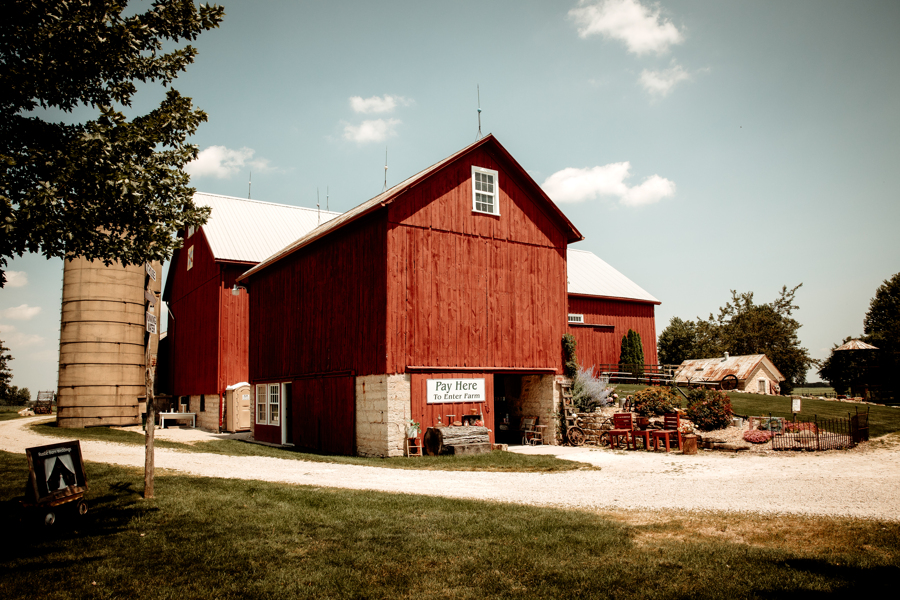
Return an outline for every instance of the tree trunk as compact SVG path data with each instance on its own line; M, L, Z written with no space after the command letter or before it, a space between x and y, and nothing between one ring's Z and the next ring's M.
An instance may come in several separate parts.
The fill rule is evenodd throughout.
M155 469L154 458L155 405L153 385L153 370L149 363L149 357L146 372L146 424L145 447L145 467L144 490L143 498L148 499L154 497L154 473Z
M477 444L489 444L489 432L487 428L482 426L453 426L449 427L432 427L427 430L424 436L424 444L427 455L434 456L451 453L450 447Z

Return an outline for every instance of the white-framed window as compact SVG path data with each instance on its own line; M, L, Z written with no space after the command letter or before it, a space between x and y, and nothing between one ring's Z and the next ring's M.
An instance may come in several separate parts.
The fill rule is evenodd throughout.
M280 412L281 384L274 383L272 384L256 384L256 423L263 425L280 425Z
M499 215L499 196L498 175L497 171L476 166L472 166L473 211L495 215Z
M268 388L267 384L260 384L256 386L256 424L267 424L267 408Z
M194 257L194 248L195 247L191 246L188 248L187 269L188 270L189 270L193 267Z
M187 229L186 234L186 238L190 238L195 232L195 230L194 226L189 226Z
M281 387L280 384L269 384L269 413L268 415L269 419L268 423L271 425L279 425L280 414L279 410L280 406L280 391Z
M584 315L582 314L568 314L568 322L571 323L584 323Z

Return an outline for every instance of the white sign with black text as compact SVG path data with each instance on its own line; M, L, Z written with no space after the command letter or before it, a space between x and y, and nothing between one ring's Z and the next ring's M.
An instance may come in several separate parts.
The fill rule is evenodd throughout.
M486 402L485 378L477 379L426 379L427 404L463 402Z
M156 315L149 311L146 311L146 330L148 333L155 334L157 333L157 319Z

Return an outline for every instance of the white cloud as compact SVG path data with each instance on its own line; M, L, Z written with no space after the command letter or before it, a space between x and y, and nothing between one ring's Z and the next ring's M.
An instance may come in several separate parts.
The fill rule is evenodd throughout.
M211 146L199 152L198 157L186 165L185 171L193 176L199 177L210 176L222 179L226 179L239 172L253 171L264 172L272 170L267 159L252 159L255 152L252 148L244 147L238 150L233 150L223 146Z
M649 94L663 97L669 94L672 90L679 82L691 79L691 75L679 65L673 61L672 66L667 69L655 71L647 70L643 70L640 77L640 83Z
M15 320L29 320L41 312L41 307L31 307L26 304L23 304L17 307L13 307L6 309L0 311L0 318Z
M383 97L373 96L365 99L359 96L354 96L350 98L351 108L357 113L369 114L370 113L385 113L392 112L398 105L403 106L411 105L412 101L401 96L384 95Z
M28 283L27 273L23 271L5 271L6 279L6 287L12 288L23 287Z
M595 4L587 4L587 0L581 0L578 7L570 10L569 14L577 23L579 36L583 38L596 34L624 42L630 52L640 55L647 53L663 54L668 51L670 45L682 43L683 35L669 19L661 18L659 3L652 4L652 8L643 5L637 0L604 0Z
M617 198L620 204L631 206L652 204L674 194L676 187L674 182L656 175L649 177L640 185L630 186L624 181L630 177L631 162L627 161L589 168L566 168L553 174L545 180L541 187L557 203L580 202L606 196Z
M0 324L0 333L3 337L3 341L8 344L10 348L14 350L18 348L30 346L39 344L45 340L42 336L35 334L28 334L18 331L16 327L11 325Z
M344 138L360 144L371 142L380 142L396 135L395 127L402 122L396 119L377 119L364 121L359 125L346 124L344 128Z

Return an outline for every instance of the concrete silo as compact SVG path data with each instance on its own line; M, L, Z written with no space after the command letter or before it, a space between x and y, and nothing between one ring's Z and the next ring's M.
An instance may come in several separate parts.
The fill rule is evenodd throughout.
M139 424L141 409L138 398L145 396L145 365L147 345L151 344L150 353L155 357L157 336L146 334L146 310L150 310L159 318L159 293L162 274L159 263L154 263L155 281L150 277L144 265L124 267L117 263L107 267L101 262L78 258L65 261L62 298L58 390L58 426L68 428ZM146 299L145 289L151 289L157 299L154 306Z

